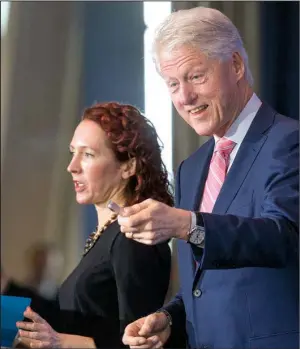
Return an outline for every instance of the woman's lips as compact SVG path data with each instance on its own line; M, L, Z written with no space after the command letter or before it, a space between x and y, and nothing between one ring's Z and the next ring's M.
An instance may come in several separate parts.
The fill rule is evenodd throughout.
M84 191L85 187L86 186L82 183L78 181L73 181L74 183L75 190L76 192L80 192Z

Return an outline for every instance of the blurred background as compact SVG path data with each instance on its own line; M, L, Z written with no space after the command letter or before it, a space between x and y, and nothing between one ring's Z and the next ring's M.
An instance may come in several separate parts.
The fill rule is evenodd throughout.
M66 170L69 159L68 146L83 109L97 101L116 101L133 104L141 109L153 122L164 144L163 157L172 179L179 163L206 141L205 137L200 137L187 127L173 109L166 88L156 72L151 60L150 51L153 29L170 11L202 5L216 8L224 12L238 27L245 43L255 81L255 90L260 97L280 112L295 119L299 118L299 2L198 1L148 2L135 1L61 2L1 1L1 266L5 272L19 282L30 284L42 293L51 297L57 286L75 266L81 257L85 238L96 226L94 207L82 207L76 203L72 182ZM171 293L177 288L176 264L174 264Z

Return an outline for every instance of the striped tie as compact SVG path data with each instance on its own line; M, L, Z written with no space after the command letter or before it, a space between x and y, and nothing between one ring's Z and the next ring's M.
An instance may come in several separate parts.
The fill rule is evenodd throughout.
M204 189L202 201L200 208L200 212L212 212L215 202L218 196L226 176L227 171L229 163L230 154L236 144L236 143L232 141L225 138L221 138L217 143L215 147L214 153L212 157L208 174Z

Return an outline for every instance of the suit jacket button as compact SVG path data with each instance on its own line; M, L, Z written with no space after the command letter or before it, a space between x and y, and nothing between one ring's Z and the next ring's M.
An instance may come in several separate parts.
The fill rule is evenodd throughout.
M202 295L202 291L198 289L195 289L193 292L194 297L200 297Z

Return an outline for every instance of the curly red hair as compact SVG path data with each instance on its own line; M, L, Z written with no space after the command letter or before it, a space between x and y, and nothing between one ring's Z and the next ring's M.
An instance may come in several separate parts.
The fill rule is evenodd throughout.
M86 109L83 114L83 120L88 119L97 123L103 130L107 136L109 146L113 151L117 160L122 163L127 161L132 158L136 158L136 174L130 178L125 190L126 204L131 205L138 203L146 199L151 198L162 202L171 206L174 204L171 185L168 179L168 174L161 157L162 146L160 144L160 140L153 125L138 109L131 105L113 102L107 103L98 103Z

